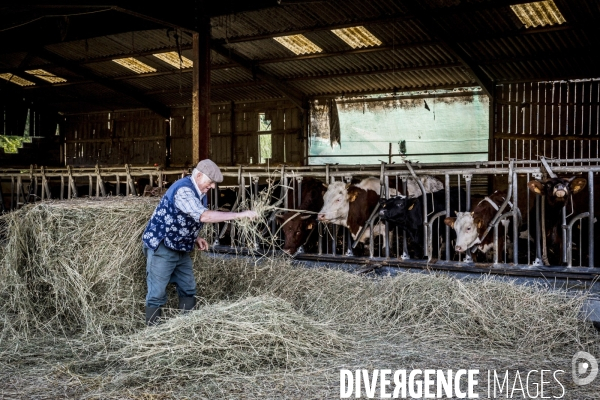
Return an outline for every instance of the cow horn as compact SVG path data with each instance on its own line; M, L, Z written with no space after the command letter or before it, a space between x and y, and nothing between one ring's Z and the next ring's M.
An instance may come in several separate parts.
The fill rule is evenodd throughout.
M300 217L303 221L304 220L312 217L310 216L312 215L304 215Z
M473 211L470 213L473 218L474 215L474 211Z
M347 189L350 187L351 183L347 183L345 186L346 190Z
M323 186L326 188L328 188L329 185L325 183L323 183Z
M284 212L277 212L275 215L276 218L282 218L284 214Z

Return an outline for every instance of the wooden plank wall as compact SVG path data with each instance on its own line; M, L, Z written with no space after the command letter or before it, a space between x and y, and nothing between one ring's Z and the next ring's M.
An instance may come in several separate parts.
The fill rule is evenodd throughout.
M286 101L272 101L268 102L228 103L211 105L211 144L210 149L211 157L217 164L224 165L249 164L251 160L253 164L258 164L258 134L267 132L258 132L259 126L259 113L264 113L272 120L271 127L273 155L271 163L283 163L300 165L303 161L304 155L304 145L301 115L296 107ZM171 167L188 167L194 164L191 159L191 108L173 110L171 133ZM232 119L232 106L233 110L233 122Z
M166 145L165 141L168 130L168 122L162 117L150 111L127 111L125 112L100 113L72 116L67 117L65 122L66 130L66 164L74 166L115 165L131 164L136 165L164 165L166 158Z
M194 165L196 161L192 159L192 108L173 109L170 123L163 118L149 111L135 111L87 114L67 117L65 122L66 140L66 164L74 166L113 165L131 164L136 165L165 165L167 158L167 149L166 138L170 141L169 167L189 167ZM302 164L304 157L304 145L301 113L291 104L285 101L238 103L233 105L233 122L232 118L232 103L211 105L211 157L217 164L228 165L258 163L258 134L259 124L258 113L265 113L271 118L273 154L271 163Z
M600 158L600 81L587 80L575 82L544 82L504 84L496 87L496 100L493 137L493 160L506 160L510 158L525 159L536 159L540 156L565 159Z

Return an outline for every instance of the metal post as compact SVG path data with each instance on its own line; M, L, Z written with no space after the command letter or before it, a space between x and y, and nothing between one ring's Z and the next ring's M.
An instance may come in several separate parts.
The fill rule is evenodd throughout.
M562 262L565 263L567 262L567 232L566 211L566 207L563 207L561 212L562 224Z
M89 192L88 196L91 198L93 194L93 190L92 188L93 184L93 180L92 175L88 175L89 179Z
M518 239L519 235L518 230L519 226L518 225L518 212L519 214L518 205L518 195L517 174L515 171L513 174L513 211L513 257L513 261L515 265L518 264Z
M120 177L117 173L116 178L116 185L115 196L119 196L120 194Z
M502 222L498 221L497 221L493 228L493 242L494 258L493 262L494 264L498 264L499 259L498 244L498 224Z
M406 260L410 259L410 258L407 247L407 236L405 230L403 233L403 253L401 257L402 260ZM403 194L407 197L408 197L407 192L407 177L405 176L401 176L402 182Z
M388 258L390 257L390 250L389 229L389 225L388 221L385 221L385 242L386 246L385 253L385 257ZM384 180L385 184L385 196L386 200L389 199L389 176L385 176Z
M450 217L450 179L449 174L445 174L445 201L446 217ZM446 255L445 257L446 261L450 261L450 227L444 223L445 227L445 239L446 245L445 251ZM424 195L424 203L426 199Z
M589 267L595 267L594 258L594 225L595 221L594 198L594 174L592 171L588 171L588 182L589 204L589 219L588 225L589 247L589 253L588 257L589 261Z
M322 255L323 239L323 224L320 222L318 222L318 236L319 234L318 243L318 255Z
M333 225L333 230L332 228L333 233L332 244L332 253L331 253L334 257L336 254L336 242L338 230L338 225Z
M296 178L297 184L297 198L296 207L294 208L298 209L300 208L301 202L302 191L301 189L303 177L299 176Z
M465 211L469 212L471 209L471 190L472 174L464 174L463 177L465 180L466 196L466 200ZM469 247L466 251L464 262L472 262L471 250ZM460 196L460 191L459 193L459 198Z

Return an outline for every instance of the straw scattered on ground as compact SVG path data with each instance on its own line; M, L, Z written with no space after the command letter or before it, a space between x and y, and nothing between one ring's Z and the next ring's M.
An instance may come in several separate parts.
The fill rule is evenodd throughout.
M339 398L339 368L412 368L549 369L570 370L571 356L580 349L599 354L598 335L589 323L581 321L577 315L584 298L538 286L523 286L497 279L460 280L449 276L404 273L395 277L369 278L334 269L294 266L288 258L266 257L260 259L213 256L197 252L193 256L198 287L199 308L186 315L167 309L164 324L151 329L144 328L145 262L141 249L141 235L157 199L134 199L83 200L36 204L0 218L2 242L0 257L0 394L17 398L53 398L60 397L93 398ZM599 388L567 386L568 392L577 399L593 398ZM171 287L169 307L175 307L176 295Z

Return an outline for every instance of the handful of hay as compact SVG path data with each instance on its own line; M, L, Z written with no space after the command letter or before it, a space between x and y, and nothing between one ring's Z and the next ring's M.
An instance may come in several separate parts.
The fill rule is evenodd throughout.
M274 218L275 212L279 208L279 204L272 204L272 196L278 185L273 184L274 179L269 179L269 184L267 188L251 196L241 203L239 209L242 210L252 210L259 214L257 218L251 220L246 218L234 220L233 222L236 228L238 241L243 246L250 250L257 250L261 245L264 251L272 251L280 248L279 241L270 228L272 218Z

